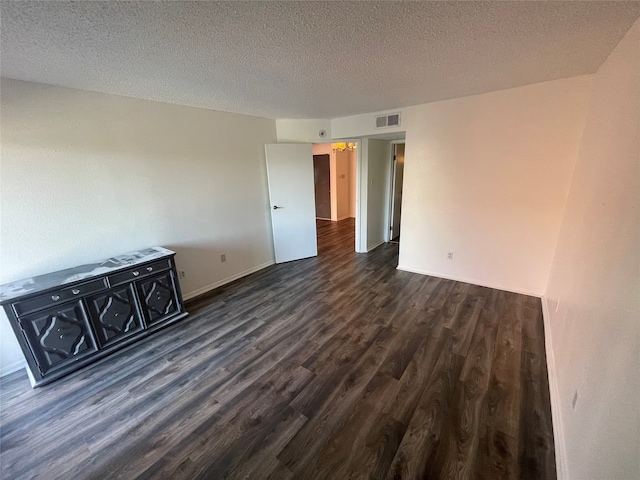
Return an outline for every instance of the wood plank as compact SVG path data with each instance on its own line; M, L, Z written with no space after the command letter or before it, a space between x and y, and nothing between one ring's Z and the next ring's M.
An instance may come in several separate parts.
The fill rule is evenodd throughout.
M450 478L470 478L473 470L484 417L482 409L487 392L494 353L498 322L496 315L485 311L482 321L477 322L456 389L452 405L445 420L438 450L431 469L432 475ZM470 312L477 307L472 306Z
M302 405L294 400L291 405L305 413L310 419L305 425L278 455L278 459L296 475L302 476L307 470L308 465L312 462L331 436L342 427L347 418L352 406L360 399L367 396L370 392L365 388L375 374L383 358L383 349L375 345L371 345L353 368L333 380L336 384L328 395L323 392L316 392L312 398L305 396L306 402Z
M389 470L386 478L427 478L431 469L440 440L440 434L445 419L453 401L454 391L465 358L454 354L451 349L452 341L449 336L449 341L445 344L427 383Z
M519 472L518 465L518 454L519 446L518 441L520 425L521 379L520 373L521 353L522 344L521 339L521 326L513 322L499 322L495 349L487 394L485 401L485 431L480 434L478 453L475 470L476 477L485 478L507 479L517 477Z
M386 412L391 406L392 393L396 390L397 380L383 374L376 374L366 387L367 393L352 407L351 412L340 428L335 431L330 440L305 469L305 478L314 479L339 478L380 478L386 474L406 427L389 416Z
M394 400L394 407L391 413L393 417L403 424L408 425L422 395L442 353L445 345L450 344L451 340L451 332L447 329L440 327L431 332L423 341L399 381Z
M554 444L547 371L545 351L543 326L539 327L535 326L534 322L539 322L542 326L542 314L528 307L524 307L525 312L522 338L521 387L521 399L519 450L519 457L518 462L521 478L556 479Z
M150 478L159 477L176 479L205 478L225 478L231 473L244 469L253 470L267 458L275 459L274 445L270 444L269 449L262 450L265 445L276 439L276 448L296 433L307 420L292 408L287 405L314 376L304 368L296 367L284 372L271 373L244 390L237 402L230 403L209 420L202 423L171 450L164 455L161 460L145 470L145 475ZM135 477L137 471L131 471L129 467L116 473L127 478ZM195 447L202 444L207 444L210 451L215 451L217 455L211 456Z

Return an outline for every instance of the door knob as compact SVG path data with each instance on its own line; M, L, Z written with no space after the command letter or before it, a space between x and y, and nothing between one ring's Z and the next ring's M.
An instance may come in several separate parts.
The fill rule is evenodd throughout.
M282 208L284 207L281 207L274 205L273 208L275 210Z

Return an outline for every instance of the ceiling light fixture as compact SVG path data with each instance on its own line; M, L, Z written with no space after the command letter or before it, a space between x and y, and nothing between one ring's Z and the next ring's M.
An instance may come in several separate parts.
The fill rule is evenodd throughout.
M355 151L358 145L354 142L339 142L341 143L336 143L332 144L332 147L334 151L338 152L351 151Z

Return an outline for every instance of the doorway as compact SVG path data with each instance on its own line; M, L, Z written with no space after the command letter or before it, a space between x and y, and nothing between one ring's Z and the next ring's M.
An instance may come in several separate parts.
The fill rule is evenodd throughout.
M330 158L330 154L321 154L319 155L313 155L314 171L315 203L316 215L316 219L323 220L331 220L331 183Z
M339 228L342 232L349 224L355 232L356 205L357 141L350 142L335 142L323 144L313 144L314 186L315 192L317 231L319 237L324 232Z
M349 154L347 166L340 174L332 167L332 154L336 157L333 144L306 144L305 152L296 150L304 144L271 144L266 146L267 169L275 244L280 237L278 233L283 233L282 239L287 244L292 238L287 229L277 233L280 217L290 217L283 225L302 235L302 223L306 232L313 232L307 239L310 249L316 250L318 233L317 222L326 222L330 225L342 220L352 219L355 231L355 252L365 253L398 236L401 220L401 210L402 182L399 169L395 168L393 159L397 144L402 144L396 160L400 159L404 168L404 131L391 134L377 135L348 141L353 147ZM331 220L316 220L316 204L313 154L330 156L330 181L329 194L332 206ZM297 157L293 167L300 167L300 174L305 172L305 180L279 183L277 175L271 178L271 155L287 157L288 152ZM348 198L348 208L339 214L335 200L340 190L343 198ZM299 219L293 218L297 207L303 204L310 207ZM339 178L343 183L347 180L348 189L335 187ZM282 197L289 193L296 194L291 197ZM398 233L391 237L393 227ZM312 222L308 229L306 218ZM326 211L321 213L325 219ZM335 149L344 153L342 148ZM394 192L394 183L398 184Z

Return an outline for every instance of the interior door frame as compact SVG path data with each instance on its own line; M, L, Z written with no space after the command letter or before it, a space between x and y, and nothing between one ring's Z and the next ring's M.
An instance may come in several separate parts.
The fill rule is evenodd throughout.
M391 146L391 162L389 176L390 182L389 186L388 209L388 224L385 233L385 242L388 242L392 240L391 231L393 223L394 197L396 165L396 146L400 144L405 145L405 158L406 156L406 139L399 140L394 140L390 142ZM402 187L402 191L404 191L404 175L403 173Z
M368 178L368 163L363 160L368 157L368 142L364 141L369 138L375 139L380 137L373 135L369 136L322 139L321 141L313 140L307 142L313 144L324 145L339 142L352 142L356 144L356 205L355 228L355 252L360 253L368 253L367 238L368 213L367 209L368 195L368 190L366 182ZM405 134L405 138L401 138L396 140L388 140L391 146L388 167L391 171L388 176L391 180L393 165L393 158L396 144L405 144L405 167L406 165L406 132L401 132ZM387 217L391 216L389 210L393 204L391 199L392 189L389 182L386 189L386 205ZM389 242L390 232L388 225L383 237L383 241ZM404 177L403 179L403 194L404 192ZM384 220L388 224L388 218Z
M360 253L367 253L366 240L366 232L362 232L364 227L366 230L366 205L364 205L364 211L361 200L362 196L361 193L363 185L361 181L363 164L362 159L362 145L363 143L361 138L339 138L335 139L324 139L321 141L313 141L312 144L321 145L331 144L339 142L344 143L356 143L356 194L355 233L355 252Z
M314 170L314 187L316 188L315 195L316 220L331 220L332 215L331 208L331 154L313 154ZM329 213L328 217L318 215L318 196L317 185L318 187L317 178L315 175L316 165L316 157L327 157L327 162L329 182L329 187L326 193L329 198Z

